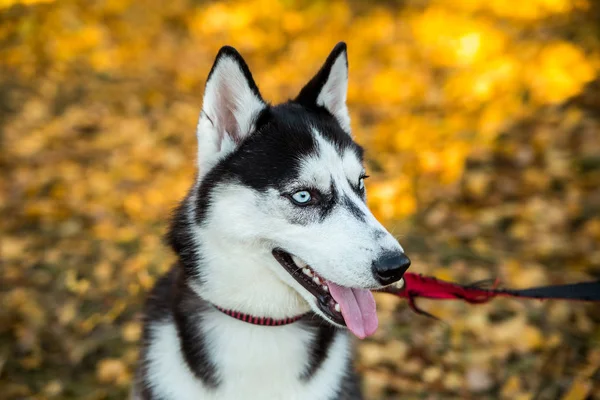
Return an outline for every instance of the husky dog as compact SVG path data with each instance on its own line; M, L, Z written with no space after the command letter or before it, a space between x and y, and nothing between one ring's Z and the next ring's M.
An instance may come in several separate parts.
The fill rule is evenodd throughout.
M337 44L322 67L294 99L274 107L264 101L244 60L233 47L220 49L206 83L203 106L197 128L198 150L198 171L196 180L175 213L168 238L179 259L176 265L158 281L147 301L142 348L132 398L148 400L249 399L361 399L360 386L352 368L351 333L362 339L374 333L379 323L372 291L394 283L401 284L403 274L410 264L399 243L374 217L365 204L363 149L352 140L347 106L348 66L345 43Z

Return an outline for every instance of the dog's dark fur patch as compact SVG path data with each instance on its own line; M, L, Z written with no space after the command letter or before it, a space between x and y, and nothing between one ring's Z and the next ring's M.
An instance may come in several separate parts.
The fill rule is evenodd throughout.
M173 302L173 314L181 346L181 351L188 366L197 378L203 382L203 384L209 388L216 388L219 383L217 375L217 367L209 355L204 335L202 332L203 313L213 307L193 292L186 283L181 273L179 273L175 282L175 290Z
M311 344L309 352L310 353L308 366L302 377L305 380L310 380L319 369L326 358L331 345L332 344L339 329L327 324L323 324L322 318L311 312L307 317L304 318L301 322L316 330L317 334Z

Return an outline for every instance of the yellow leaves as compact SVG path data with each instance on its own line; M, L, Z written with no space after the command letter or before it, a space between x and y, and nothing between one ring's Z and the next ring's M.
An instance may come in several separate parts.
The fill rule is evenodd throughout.
M558 103L580 92L584 84L593 79L596 72L596 68L581 49L568 42L556 42L543 47L533 62L527 66L526 79L530 82L533 98L540 103Z
M388 220L408 215L414 212L416 208L416 203L408 181L400 179L388 180L369 183L368 196L369 204L373 212L376 217Z
M501 390L501 394L503 399L509 399L530 400L531 397L526 394L522 392L523 390L520 377L513 375L506 382L503 386Z
M98 25L86 24L82 24L82 26L71 30L63 36L58 36L51 37L47 45L49 49L57 61L65 62L86 55L86 53L94 54L100 50L105 39L104 29ZM73 16L69 15L63 23L77 25L81 22L72 20Z
M380 44L399 44L393 42L394 35L399 28L400 30L398 17L392 10L375 7L366 16L361 18L356 18L355 23L356 27L353 33L357 34L357 38L366 42Z
M359 348L362 363L367 366L374 366L380 363L386 362L395 363L404 361L404 359L408 351L408 346L404 343L399 341L391 340L382 345L378 345L373 343L367 343Z
M444 86L444 94L447 99L457 103L469 110L473 110L490 101L495 102L500 96L504 96L518 90L519 81L518 77L519 69L519 60L511 55L507 54L503 54L499 56L474 65L467 69L460 70L450 75Z
M507 2L503 0L459 0L454 2L455 7L470 11L487 11L499 17L510 18L527 21L534 21L554 15L567 13L577 9L587 9L589 5L587 0L530 0L518 2ZM438 0L440 4L444 0Z
M546 275L547 273L542 266L535 264L528 264L524 265L516 260L512 259L508 259L502 266L502 270L504 274L504 278L509 286L514 287L530 287L541 286L548 284Z
M96 367L96 376L99 382L107 384L108 383L116 384L122 386L130 384L131 372L129 372L127 367L122 360L113 358L108 359L105 359L99 362Z
M256 19L260 15L266 10L259 7L255 4L249 2L245 3L218 3L216 2L205 7L196 14L198 21L194 22L194 26L201 30L197 34L206 35L212 35L223 32L246 30ZM277 2L271 6L278 7ZM276 12L276 8L270 10Z
M66 288L72 292L81 295L86 293L89 289L91 284L89 280L85 279L77 279L77 270L71 269L66 271L65 279L64 283Z
M590 380L575 379L568 391L561 399L564 400L583 400L587 399L593 387L593 382Z
M457 373L452 371L447 371L443 376L443 385L449 390L454 391L458 391L464 385L462 377Z
M93 274L96 281L100 285L104 286L110 283L112 276L113 278L114 269L112 264L105 260L102 261L93 268Z
M78 324L78 328L82 333L87 334L96 328L101 324L110 324L114 323L115 319L119 317L127 307L127 303L123 300L116 300L111 308L105 314L101 314L97 313L91 315L87 318Z
M286 33L291 34L296 34L303 30L306 24L306 19L303 13L292 10L288 10L283 13L282 18L282 28Z
M486 195L490 184L490 179L489 174L482 171L468 174L464 181L464 192L472 198L479 199Z
M4 236L0 242L0 254L5 262L19 259L23 254L26 249L27 244L27 240L23 238Z
M122 329L122 335L124 339L128 342L138 342L141 337L142 331L142 327L140 322L130 322L126 324Z
M276 2L268 2L258 0L251 2L239 2L215 3L198 9L189 22L194 38L203 39L208 36L219 37L226 43L235 38L235 45L239 50L248 52L253 51L267 51L279 49L284 44L282 36L274 33L282 28L280 16L283 11L282 3ZM298 23L299 19L289 15L283 21L283 25L288 29L299 29Z
M518 349L524 352L528 352L542 348L545 344L544 338L540 329L536 327L529 325L524 329L519 341Z
M47 316L41 304L32 295L31 291L23 288L11 289L2 299L2 303L0 303L5 310L11 310L19 314L19 315L26 323L30 327L37 329L41 328L46 321ZM27 329L22 329L21 331L23 339L28 342L32 340L31 334L31 330Z
M587 234L592 237L596 240L600 242L600 218L595 218L590 220L586 223L584 228Z
M139 217L142 213L144 208L144 204L142 199L140 195L136 193L132 193L124 199L124 203L123 204L126 211L129 215L135 217Z
M384 102L389 106L399 103L403 103L407 104L411 101L419 101L423 99L427 89L424 77L410 70L403 70L399 68L380 70L372 76L371 81L362 89L361 96L367 96L359 100L363 102L373 102L377 104Z
M509 346L519 352L524 353L530 352L540 348L545 345L545 340L543 335L538 327L528 324L524 316L518 316L495 325L489 329L489 339L499 348L505 346ZM519 341L514 339L519 337Z
M443 373L442 369L439 367L435 366L431 366L424 369L422 377L424 382L426 383L431 384L437 381L442 377Z
M77 302L73 301L68 301L57 310L57 314L58 320L61 325L65 326L69 324L75 320L78 315L78 306Z
M430 7L423 13L411 19L415 39L422 48L426 57L435 65L449 67L464 66L487 59L499 53L504 49L506 38L503 33L484 20L480 20L450 12L442 7Z
M58 380L52 380L46 384L43 389L44 394L51 398L54 397L61 395L64 389L64 385Z
M580 372L580 376L587 378L592 378L595 373L600 369L600 349L594 349L589 352L588 357L588 363Z
M576 376L571 378L567 390L562 393L560 397L561 400L581 400L593 398L596 398L596 394L598 393L597 380L594 379L594 375L600 367L600 351L596 350L591 350L588 354L588 364L577 369Z
M56 0L0 0L0 10L16 5L23 5L28 6L47 3L51 3L55 1Z
M468 148L464 143L457 141L456 143L450 144L442 150L441 155L443 166L441 173L441 183L448 183L455 182L463 171L464 165L464 161L468 152Z
M102 7L103 11L109 14L119 14L124 13L131 4L132 0L107 0L103 2Z

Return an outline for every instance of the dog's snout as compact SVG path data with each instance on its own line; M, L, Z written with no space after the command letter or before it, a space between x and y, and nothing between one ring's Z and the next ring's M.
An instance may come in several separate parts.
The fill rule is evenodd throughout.
M403 253L397 253L387 253L381 256L373 262L372 266L375 277L382 284L387 285L395 282L401 279L405 271L407 270L411 263L410 259Z

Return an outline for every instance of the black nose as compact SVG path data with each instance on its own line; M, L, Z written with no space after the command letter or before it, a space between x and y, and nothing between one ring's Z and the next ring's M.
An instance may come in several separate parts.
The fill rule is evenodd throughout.
M403 253L386 253L374 261L372 265L374 275L381 284L387 285L395 282L401 279L405 271L407 270L411 263L410 259Z

